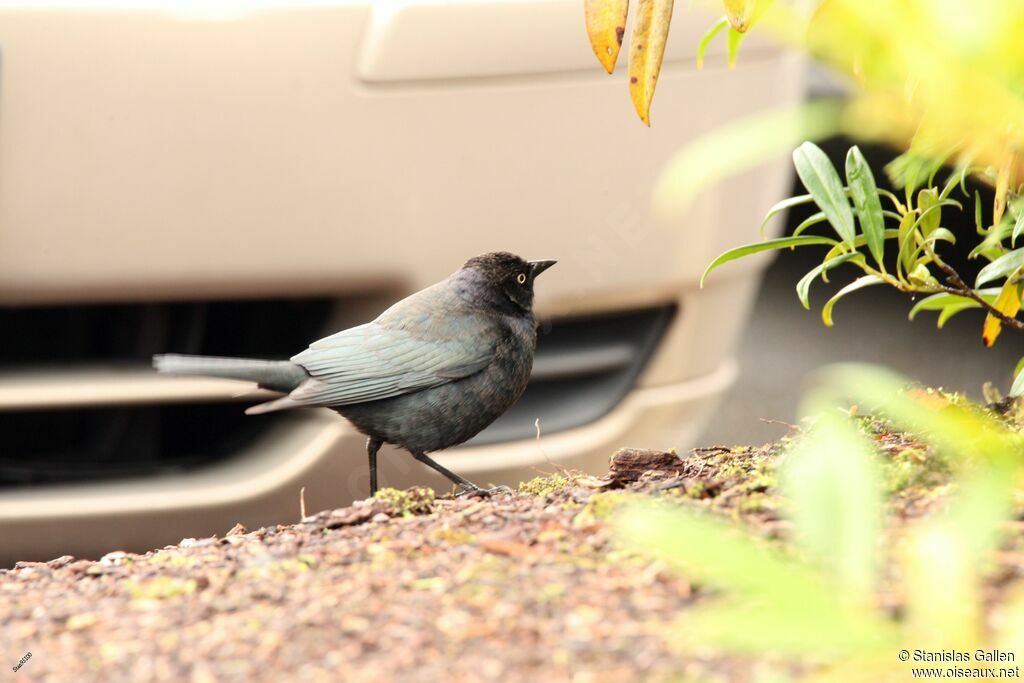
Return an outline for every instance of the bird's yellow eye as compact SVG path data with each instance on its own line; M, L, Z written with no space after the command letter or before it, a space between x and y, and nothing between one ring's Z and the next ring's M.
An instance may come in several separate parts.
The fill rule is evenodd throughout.
M523 284L526 282L527 278L525 274L521 273L519 274L518 274L516 279L519 284Z

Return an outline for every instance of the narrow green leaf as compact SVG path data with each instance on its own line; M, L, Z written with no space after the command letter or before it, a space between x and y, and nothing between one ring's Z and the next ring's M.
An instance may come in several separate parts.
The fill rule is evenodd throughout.
M914 250L909 260L916 266L919 261L930 263L932 258L924 255L926 251L926 247L933 247L939 241L946 241L955 244L956 239L952 232L944 228L938 228L925 240L920 243Z
M735 68L737 61L740 46L746 34L738 32L734 28L730 27L727 36L727 55L729 68Z
M1019 396L1024 392L1024 357L1018 363L1015 372L1015 377L1008 396L1014 397Z
M987 265L979 272L976 280L975 287L979 287L984 284L1008 275L1022 266L1024 266L1024 248L1020 248L1012 251L1008 252L997 258Z
M834 247L829 251L823 259L825 261L847 252L852 248L855 249L865 246L866 242L864 235L858 235L851 246L843 243L836 243ZM899 232L895 229L886 229L884 232L884 239L895 239Z
M856 234L852 210L841 180L836 170L823 151L812 142L804 142L792 154L797 173L803 183L824 213L843 242L852 243Z
M914 268L906 275L911 283L919 286L938 287L939 283L930 272L925 261L931 259L925 259L916 262Z
M939 227L941 220L941 205L940 205L937 191L933 188L927 188L921 190L918 194L917 205L920 212L920 227L923 235L926 239L931 232Z
M816 267L803 276L796 286L798 297L805 309L809 309L809 288L815 278L826 273L830 270L843 263L859 257L863 259L863 255L857 252L852 252L837 256L826 261Z
M813 202L813 197L808 193L803 195L799 195L782 200L778 202L770 208L764 218L760 228L760 234L764 238L766 227L771 218L781 212L802 204Z
M833 307L841 298L850 293L868 286L882 284L884 281L876 275L867 275L857 279L841 289L830 299L826 303L822 310L822 320L827 327L833 326L832 311Z
M975 209L975 215L976 229L979 234L984 234L985 232L983 222L981 197L979 191L976 190L974 195Z
M946 184L938 197L941 199L946 199L958 185L962 186L969 168L969 165L960 165L949 177ZM967 194L965 188L963 194Z
M958 295L946 293L937 293L921 299L913 306L908 315L908 320L913 320L918 313L922 311L932 311L936 310L940 311L952 305L959 305L973 303L976 307L978 304L969 298ZM989 288L985 289L977 290L977 293L991 303L998 295L1000 288Z
M872 172L858 146L854 146L849 149L846 159L846 174L847 182L860 225L861 231L865 236L868 250L884 273L884 220L876 183Z
M827 219L824 212L817 212L800 223L793 231L793 236L798 236L811 227L815 225L826 221Z
M1014 245L1017 239L1024 230L1024 200L1019 200L1012 205L1011 210L1016 213L1016 218L1011 239L1011 245Z
M698 69L703 68L703 61L706 50L710 43L725 27L729 26L729 22L727 17L723 16L714 24L708 30L701 39L698 45L696 59Z
M915 225L915 213L909 212L903 216L900 222L898 230L898 259L897 263L898 273L901 268L903 273L909 272L913 266L913 251L916 244L913 229Z
M945 241L955 245L956 241L956 237L951 231L945 228L937 228L929 236L928 241L933 243L939 241Z
M836 240L820 236L797 236L795 237L782 237L740 247L729 250L719 256L707 267L700 280L700 286L702 287L707 276L712 270L723 264L751 254L765 251L790 247L817 245L836 245Z
M918 188L942 166L943 159L923 155L918 151L910 150L898 156L885 166L885 170L894 186L904 189L908 200Z
M982 307L977 302L969 301L969 303L954 305L952 305L942 310L939 314L936 322L937 328L942 329L947 321L955 315L963 311Z

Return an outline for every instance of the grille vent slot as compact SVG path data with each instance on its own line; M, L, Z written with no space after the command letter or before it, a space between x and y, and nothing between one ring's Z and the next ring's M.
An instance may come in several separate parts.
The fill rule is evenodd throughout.
M324 298L259 301L218 301L0 309L0 457L0 487L107 479L182 471L232 457L289 416L284 412L248 419L239 401L255 402L255 395L235 396L236 384L219 380L166 378L153 375L148 366L152 353L169 352L285 359L326 333L336 301ZM468 444L481 445L534 437L537 417L544 435L591 423L611 411L629 392L675 314L674 305L612 314L557 319L540 331L532 381L518 404Z
M583 317L568 317L555 320L547 330L541 329L530 383L519 402L467 445L480 445L534 437L536 433L535 422L539 417L542 435L566 430L593 422L611 411L629 392L675 314L675 305L655 308Z
M0 307L0 431L0 486L91 480L178 471L227 458L258 438L285 416L247 419L239 402L253 397L235 397L232 385L203 380L167 380L153 375L149 369L151 355L160 351L285 359L324 333L334 302L326 298L309 299L243 300L37 307Z

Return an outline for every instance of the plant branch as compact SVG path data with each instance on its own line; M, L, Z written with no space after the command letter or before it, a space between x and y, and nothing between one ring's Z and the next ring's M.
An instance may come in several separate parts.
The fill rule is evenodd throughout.
M953 287L940 286L944 292L969 298L976 302L990 314L999 319L1002 323L1019 331L1024 331L1024 322L1014 317L1009 316L996 308L965 283L957 271L943 261L927 243L925 248L932 260L945 274L948 281Z

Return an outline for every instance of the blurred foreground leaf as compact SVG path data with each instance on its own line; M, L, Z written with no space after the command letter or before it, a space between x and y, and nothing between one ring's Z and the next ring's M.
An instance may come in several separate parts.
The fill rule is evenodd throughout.
M788 152L803 140L815 140L825 138L840 130L841 101L827 99L755 114L720 126L686 147L671 158L660 176L654 191L655 211L665 218L678 218L690 205L694 199L722 180L753 165L764 162Z

